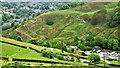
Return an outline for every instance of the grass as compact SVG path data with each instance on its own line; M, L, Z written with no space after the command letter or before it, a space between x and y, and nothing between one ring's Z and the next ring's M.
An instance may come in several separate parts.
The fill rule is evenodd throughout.
M2 56L13 58L17 57L18 58L26 58L39 59L47 59L49 58L42 57L41 54L38 53L34 51L27 49L26 49L19 47L8 44L4 43L0 43L2 46L2 51L3 49L2 54Z
M49 48L35 45L33 44L22 42L11 39L6 38L2 37L1 41L2 39L2 41L11 43L16 44L20 46L29 47L33 48L39 51L41 51L41 49L45 49L43 48L49 49ZM82 57L82 55L81 54L77 54L69 53L64 51L64 53L61 52L61 50L53 48L55 55L56 53L59 54L70 55L78 57ZM2 42L2 44L3 44L3 43ZM3 49L3 48L2 47L2 49ZM25 48L25 50L26 50L26 49ZM21 49L21 51L22 51L22 50ZM17 55L17 54L16 53L16 55Z
M114 60L109 62L111 62L111 64L116 64L120 65L120 60L119 62Z
M77 66L75 65L80 66L88 66L88 63L77 62L65 61L61 60L57 60L57 61L53 59L51 59L44 57L41 56L41 53L38 53L32 50L23 48L17 46L9 45L11 44L1 43L0 41L0 44L3 44L1 46L3 50L2 52L2 56L8 57L11 58L23 58L24 59L25 58L30 59L43 60L57 62L62 62L63 64L56 64L54 65L61 66L66 65L64 66L68 65L67 66L73 65ZM29 62L21 62L24 63L26 65L41 66L49 66L53 65L54 66L53 64L49 63L43 63ZM10 63L14 63L11 61L7 61L2 60L0 61L2 64L3 65ZM104 66L103 62L101 61L102 62L98 65L100 66ZM69 63L71 65L64 64L65 63ZM19 41L12 40L13 43L13 41L17 42ZM72 54L75 55L79 55L77 54ZM56 50L55 50L56 52L58 51ZM10 38L9 40L11 40ZM26 42L25 44L27 44ZM68 54L67 52L66 54ZM32 47L32 44L31 45Z
M75 10L80 8L81 7L76 7L78 8L73 8L65 10L60 10L50 11L42 14L36 17L35 16L35 20L30 20L26 22L28 23L26 23L17 29L10 33L12 35L16 35L21 36L24 41L28 41L31 38L41 38L41 36L46 37L51 40L51 39L56 38L62 38L60 39L68 38L73 36L77 36L81 38L85 38L88 32L94 32L92 33L96 36L103 36L107 37L111 36L109 37L117 36L117 34L118 33L114 32L117 28L113 29L106 27L108 26L103 26L107 23L101 24L103 25L99 24L94 26L90 24L90 21L86 23L83 23L83 21L81 17L82 15L87 14L88 14L90 18L91 18L94 13L104 8L98 7L100 8L94 8L97 10L92 11L88 11L84 12L80 10ZM107 5L103 7L109 12L116 8L115 4L117 3L108 3L110 4L105 4ZM54 24L50 26L45 24L48 20L50 20L54 22ZM90 4L87 5L90 5L92 7L95 7L93 5L97 5L98 6L97 4L93 4L92 6L91 2ZM100 4L99 2L99 5L106 5L104 4ZM108 31L107 33L105 32Z
M52 61L56 62L56 60L47 58L42 56L41 53L38 53L34 51L29 49L23 48L9 44L4 43L0 42L2 49L2 56L12 58L20 58L33 59L43 60ZM17 43L18 42L18 44L23 45L24 44L24 46L28 46L26 45L30 46L30 44L26 43L23 43L18 41L13 40L5 38L3 39L2 37L2 40L8 41L13 43ZM74 62L59 60L57 60L57 62L68 63L75 65L76 65L76 63ZM65 52L63 53L67 55L71 55L71 54L75 56L81 56L79 55L70 53ZM62 50L55 49L54 48L54 53L58 53ZM81 65L85 65L87 64L81 63L80 64ZM35 46L37 45L33 45L31 44L31 46ZM40 47L43 48L45 47ZM80 63L77 63L78 64Z
M8 62L5 61L0 59L0 68Z
M31 50L22 48L20 47L15 46L8 44L4 43L0 43L1 44L3 45L1 45L3 50L2 52L2 56L12 58L20 58L33 59L44 60L57 62L68 63L72 64L73 65L79 64L81 65L85 65L87 64L81 63L76 63L67 61L59 60L55 61L57 60L46 58L47 57L42 57L41 54ZM1 60L2 64L2 65L6 62L2 61Z
M89 11L85 12L81 11L81 7L73 8L74 9L60 10L50 11L41 15L38 16L34 18L36 20L30 20L26 22L26 23L10 33L11 36L16 35L21 36L22 39L26 42L30 39L33 38L38 38L45 37L51 40L51 39L55 38L64 39L71 37L77 36L81 38L85 38L87 36L88 32L92 32L96 37L103 37L101 36L110 37L117 36L117 33L115 31L118 29L116 28L109 28L106 26L106 22L104 25L104 23L96 25L91 25L90 22L84 23L81 17L82 15L87 14L88 14L90 18L91 18L94 13L104 8L98 7L101 9L96 8L97 7L93 5L89 4L87 4L92 6L90 7L96 7L92 10L94 11ZM2 45L2 49L6 50L2 52L3 54L3 56L7 56L13 58L13 57L22 58L40 59L44 59L54 61L56 60L52 59L51 59L43 57L38 53L28 49L24 49L19 47L8 45L10 44L0 43L4 45ZM17 41L10 39L6 38L2 38L2 41L4 41L20 45L20 46L31 47L39 51L40 51L41 48L45 48L47 47L38 46L31 44ZM115 3L111 3L113 4L106 5L105 9L109 11L111 11L116 7L112 7L115 6ZM85 63L78 63L70 62L71 64L75 64L80 65L78 64L85 66L83 65L87 66L87 64ZM47 23L46 22L50 21L49 20L54 22L54 24L50 26L45 24ZM54 49L54 53L61 53L61 50L57 49ZM69 55L69 53L65 52L64 53L64 54ZM66 62L68 61L64 61L58 60L60 62ZM82 9L84 9L83 7ZM75 55L74 53L73 55ZM81 56L80 54L79 56ZM114 63L116 63L115 61ZM101 65L103 65L102 63Z

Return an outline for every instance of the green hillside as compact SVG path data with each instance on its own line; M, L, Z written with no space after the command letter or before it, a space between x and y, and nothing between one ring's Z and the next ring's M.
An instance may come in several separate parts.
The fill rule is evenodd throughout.
M5 65L9 66L13 65L18 66L22 64L22 65L29 66L78 66L89 67L89 65L97 67L101 67L105 65L111 67L110 64L117 64L117 59L115 58L115 61L111 61L111 63L107 62L107 60L114 60L110 58L106 59L104 53L105 49L107 53L107 51L115 52L120 51L120 39L118 36L118 28L120 25L120 7L119 7L117 2L111 2L113 3L107 2L101 2L97 3L97 2L92 3L88 2L90 3L83 3L83 5L80 5L75 7L71 7L65 8L62 6L63 9L56 10L52 11L47 11L39 15L36 15L31 19L26 20L21 23L19 27L15 26L17 27L14 29L7 30L5 33L1 34L2 36L0 40L0 47L2 50L0 54L0 67ZM97 53L100 49L100 57ZM102 52L103 52L104 57L103 59L103 55L101 59ZM92 53L96 53L94 51L95 49L97 54L92 54ZM68 5L67 3L63 6Z
M112 28L108 27L107 23L110 21L104 21L104 18L101 19L101 16L100 18L98 17L100 21L99 21L100 23L96 25L92 25L91 23L92 17L94 14L95 13L99 13L99 12L103 13L102 12L103 7L107 12L107 15L110 15L111 12L117 8L117 3L89 3L87 4L86 4L82 6L65 10L61 10L51 11L48 12L38 16L31 20L24 22L26 23L9 34L11 35L15 35L19 36L25 41L31 38L43 38L45 37L49 39L57 38L61 39L65 39L70 38L76 36L80 37L78 38L82 38L86 37L89 32L92 32L94 36L99 37L103 37L101 36L108 37L113 37L117 36L117 26L116 28ZM87 9L86 6L88 6L92 9ZM97 8L98 5L102 7ZM92 5L96 5L95 7ZM109 18L109 17L110 16L106 17Z
M33 65L37 66L35 65L41 66L39 65L44 66L44 65L47 66L52 66L54 62L54 65L60 66L62 65L66 65L64 66L69 65L67 66L76 65L83 66L87 66L87 64L85 63L79 63L70 61L58 60L58 58L56 62L56 59L52 58L50 58L42 56L42 53L37 52L29 48L25 48L19 46L21 46L23 46L35 48L35 47L36 46L38 49L34 49L37 50L39 50L46 48L44 47L40 47L41 48L42 49L39 49L39 47L35 45L21 42L10 39L4 38L3 37L1 41L5 41L4 42L0 42L1 45L0 46L2 49L2 53L1 51L2 56L0 57L7 58L9 59L7 61L3 59L0 59L0 60L2 64L1 66L5 65L6 64L16 62L12 59L15 58L20 59L35 60L39 60L39 62L33 61L35 62L22 61L20 62L26 65ZM56 53L56 55L60 53L60 50L56 49L54 49L54 53ZM63 54L69 55L70 53L69 54L65 52ZM14 46L16 45L14 44L18 45L20 45L18 46ZM46 49L49 50L49 48ZM13 44L10 44L11 43Z

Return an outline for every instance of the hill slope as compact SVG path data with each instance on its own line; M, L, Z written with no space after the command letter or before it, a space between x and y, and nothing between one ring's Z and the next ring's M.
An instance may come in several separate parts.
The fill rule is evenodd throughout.
M115 27L117 28L112 28L108 27L107 23L110 21L106 21L102 23L97 24L98 25L93 25L92 26L91 21L95 12L96 14L97 12L102 10L103 8L103 7L99 7L98 9L95 7L93 7L94 2L91 6L91 3L90 5L91 9L94 8L96 9L91 10L87 10L83 11L82 9L87 9L84 6L86 6L85 4L83 7L78 7L65 10L61 10L51 11L48 12L38 16L33 19L26 22L25 24L11 32L10 35L16 35L22 37L23 40L25 41L31 38L43 38L45 37L49 39L58 38L63 39L70 38L76 36L81 37L79 38L83 38L86 37L89 32L92 32L94 36L98 37L98 36L102 37L100 36L109 37L113 37L117 36L118 32L117 34L117 29L119 28ZM108 14L112 12L116 7L114 3L109 3L111 4L101 4L104 5L104 8L107 12ZM98 18L101 22L103 21L101 20L105 18L99 18L98 16ZM88 3L87 6L88 5L89 5Z

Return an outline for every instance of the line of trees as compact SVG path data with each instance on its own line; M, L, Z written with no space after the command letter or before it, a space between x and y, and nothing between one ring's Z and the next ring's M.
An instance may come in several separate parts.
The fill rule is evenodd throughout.
M40 46L50 47L53 48L62 49L62 51L74 52L72 51L75 51L71 48L67 48L70 46L76 46L80 49L84 51L86 51L96 49L103 49L116 50L120 50L119 48L120 46L119 38L111 38L99 37L95 37L92 33L88 33L87 37L83 39L81 39L76 36L72 38L72 42L71 39L62 40L58 39L54 39L50 40L46 38L43 39L33 38L29 40L28 39L28 43L34 44ZM19 36L12 36L11 38L19 41L23 41L23 39Z
M61 10L63 10L67 9L72 8L83 5L85 3L83 2L72 2L74 3L62 4L57 7Z

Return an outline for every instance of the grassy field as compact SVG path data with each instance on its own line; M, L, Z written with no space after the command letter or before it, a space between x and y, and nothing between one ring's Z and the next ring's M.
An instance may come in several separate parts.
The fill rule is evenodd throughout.
M72 62L68 61L58 60L51 59L41 56L41 53L38 53L32 50L23 48L17 46L9 45L11 44L2 43L0 42L1 45L0 45L2 48L2 55L3 57L16 58L30 59L43 60L49 61L53 62L51 61L55 62L59 62L63 63L64 66L64 62L65 63L69 63L71 65L78 65L83 66L87 66L87 64L85 63L83 63ZM48 63L39 63L33 62L35 63L31 62L27 62L31 65L38 65L36 64L41 65L45 66L44 65L46 66L47 64L49 66L54 64ZM3 65L9 63L14 63L12 61L8 61L0 60L0 63ZM62 64L55 64L59 66L60 65L61 67ZM22 63L24 63L23 61ZM68 64L65 64L66 65Z
M3 57L14 58L28 59L39 60L44 60L54 62L60 62L64 64L54 64L54 65L51 63L36 62L19 62L22 63L25 65L31 66L29 65L34 66L55 66L53 65L62 66L72 66L70 65L75 66L73 65L82 66L88 66L88 63L76 62L66 61L60 60L50 59L46 57L43 57L41 54L41 53L36 52L30 49L24 48L23 48L9 44L0 42L1 46L0 44L0 47L2 47L2 55ZM10 39L5 38L3 39L2 38L2 42L3 40L7 41L14 43L17 43L18 42L18 44L23 45L24 43L24 46L30 46L31 44L31 47L34 46L32 47L37 46L32 44L21 42ZM10 61L0 60L0 62L2 65L0 66L10 63L14 63L14 61ZM104 66L104 64L102 60L101 63L100 62L99 66ZM56 49L55 52L60 52L60 50ZM66 54L68 55L67 51ZM107 66L109 65L107 64L106 64ZM42 48L44 47L39 47ZM65 64L66 63L68 64Z
M18 41L11 39L2 37L1 41L2 41L15 44L21 46L23 46L27 48L28 47L34 48L36 50L41 51L41 49L45 49L43 48L49 49L49 48L36 45L28 43ZM82 55L81 54L77 54L69 53L65 51L62 53L60 49L51 48L54 50L54 53L62 54L66 55L70 55L78 57L82 57ZM84 56L83 55L83 57L84 57ZM87 57L86 56L86 58L87 58Z

